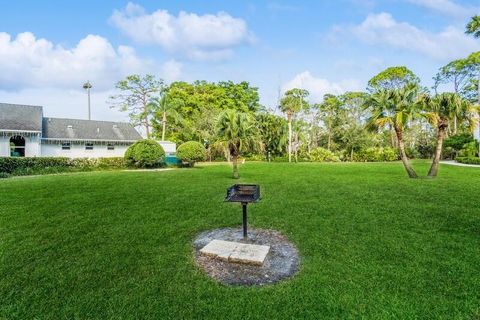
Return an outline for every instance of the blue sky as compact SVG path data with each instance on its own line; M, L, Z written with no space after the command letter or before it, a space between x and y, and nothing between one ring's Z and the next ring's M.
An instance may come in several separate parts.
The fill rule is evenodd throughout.
M0 102L44 105L47 116L84 118L86 114L86 97L81 87L84 81L89 80L93 83L92 101L94 118L106 120L123 120L126 116L108 108L107 99L112 92L115 82L130 73L154 73L168 82L178 80L191 81L201 79L212 81L224 80L247 81L260 88L262 103L269 107L275 106L279 91L294 87L302 87L311 91L311 102L318 102L325 93L337 94L350 90L363 90L371 77L388 66L405 65L419 75L426 86L431 86L431 79L439 67L452 60L480 50L480 42L463 34L464 27L471 15L480 14L479 1L439 0L382 0L294 1L99 1L18 1L0 1Z

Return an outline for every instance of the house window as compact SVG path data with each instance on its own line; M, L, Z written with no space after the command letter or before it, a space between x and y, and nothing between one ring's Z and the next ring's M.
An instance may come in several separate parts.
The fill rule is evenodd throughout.
M107 150L114 150L115 148L113 144L107 144Z
M71 148L71 143L69 142L63 142L61 146L62 150L70 150Z
M25 155L25 140L23 137L19 136L15 136L10 138L10 156L13 157L24 157Z
M93 150L93 143L86 143L85 146L85 150Z

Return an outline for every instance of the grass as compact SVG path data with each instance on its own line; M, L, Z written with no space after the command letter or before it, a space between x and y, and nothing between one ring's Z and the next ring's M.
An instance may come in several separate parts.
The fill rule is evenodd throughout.
M302 259L301 271L292 279L276 285L264 287L228 287L214 282L197 269L192 258L192 240L200 231L241 224L240 206L223 202L224 191L232 183L230 167L223 165L159 172L97 172L0 180L0 319L107 319L226 318L230 319L279 318L393 318L480 319L480 169L442 166L438 179L408 179L400 164L280 164L248 163L240 168L241 182L260 183L263 201L250 207L249 221L254 227L278 229L298 246ZM421 162L415 164L419 171L426 172L429 164Z

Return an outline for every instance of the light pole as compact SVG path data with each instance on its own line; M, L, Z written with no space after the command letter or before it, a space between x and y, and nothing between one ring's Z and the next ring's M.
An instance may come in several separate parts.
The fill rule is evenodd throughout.
M90 89L92 88L92 84L88 81L82 85L85 90L87 90L88 100L88 120L91 120L91 112L90 95Z

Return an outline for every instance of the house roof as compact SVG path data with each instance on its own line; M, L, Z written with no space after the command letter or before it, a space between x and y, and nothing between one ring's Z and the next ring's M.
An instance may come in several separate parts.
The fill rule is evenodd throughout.
M104 121L86 120L73 119L51 118L43 118L43 133L42 135L44 139L73 140L90 140L113 141L135 141L142 138L132 125L128 123Z
M14 104L0 103L0 130L32 131L42 131L42 122L43 110L41 106L21 105Z

